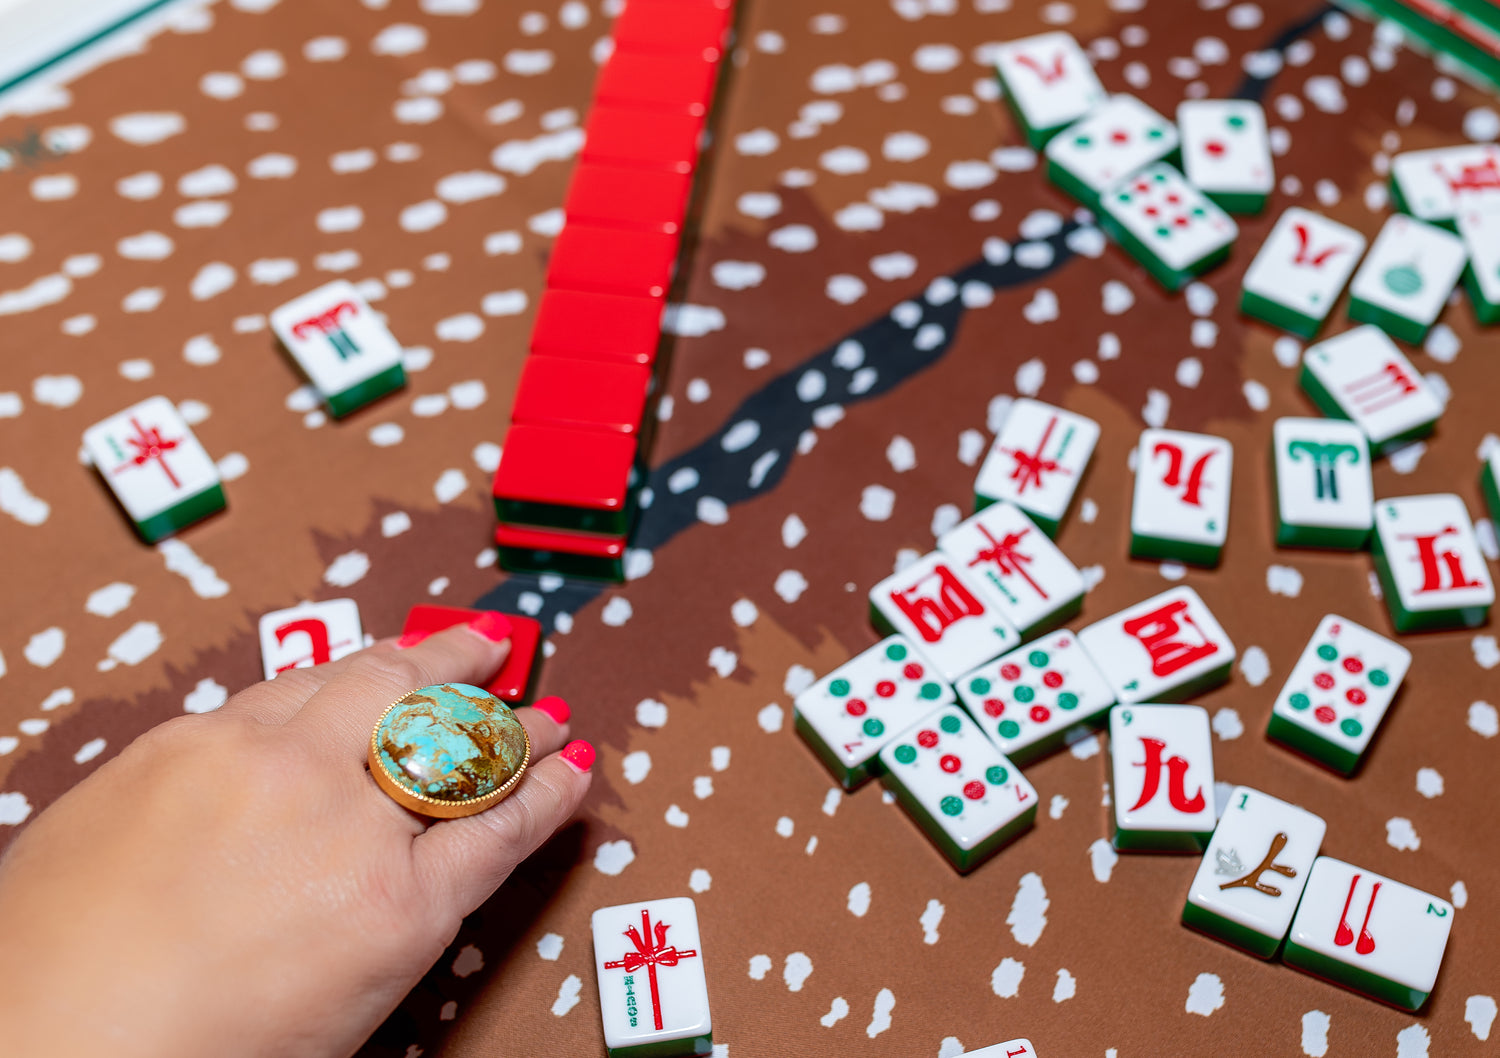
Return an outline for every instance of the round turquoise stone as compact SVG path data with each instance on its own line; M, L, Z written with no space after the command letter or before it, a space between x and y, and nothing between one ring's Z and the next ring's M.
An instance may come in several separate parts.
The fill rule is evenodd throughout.
M457 683L429 686L408 694L387 713L376 729L374 739L381 765L389 776L412 793L445 802L461 802L490 795L512 778L525 761L528 744L524 729L512 710L492 694L475 686Z

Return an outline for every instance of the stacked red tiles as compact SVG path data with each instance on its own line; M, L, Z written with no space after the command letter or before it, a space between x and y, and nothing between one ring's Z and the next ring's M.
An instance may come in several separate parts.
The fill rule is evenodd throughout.
M661 337L661 317L680 245L701 139L732 20L732 0L630 0L613 25L614 50L598 76L583 148L565 199L566 223L555 241L493 493L500 523L496 532L500 565L507 570L622 579L624 553L644 465L643 428Z

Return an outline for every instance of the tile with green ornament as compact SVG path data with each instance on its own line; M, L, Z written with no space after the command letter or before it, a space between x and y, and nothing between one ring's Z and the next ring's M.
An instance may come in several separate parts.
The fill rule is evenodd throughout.
M1003 754L1022 766L1056 751L1102 727L1115 700L1111 689L1070 630L1060 630L1007 654L962 677L955 685L960 701Z
M1365 325L1343 332L1305 349L1299 383L1318 409L1328 416L1354 422L1364 434L1373 453L1383 454L1432 433L1445 407L1443 401L1384 331L1372 325Z
M400 344L351 282L340 278L274 309L269 316L273 332L324 400L333 417L342 417L406 384Z
M1208 714L1202 707L1181 705L1135 704L1113 706L1109 716L1112 844L1118 851L1200 853L1206 848L1215 826L1215 794L1212 743Z
M1119 703L1181 702L1227 681L1236 655L1234 643L1195 590L1181 584L1083 628L1078 633L1078 639Z
M1180 290L1196 277L1226 259L1239 233L1236 224L1222 209L1196 189L1173 166L1161 161L1105 189L1099 200L1101 226L1168 291Z
M1463 200L1457 218L1458 230L1468 252L1468 262L1464 271L1464 281L1474 313L1480 323L1488 325L1500 323L1500 196L1485 203Z
M883 634L903 634L921 649L941 679L951 682L971 669L1019 644L1019 635L1004 613L1004 600L990 583L941 551L934 551L908 564L872 588L869 594L871 623Z
M1280 547L1305 547L1351 550L1363 549L1368 542L1373 522L1373 487L1369 449L1364 433L1352 422L1331 419L1286 417L1277 419L1273 425L1272 466L1276 497L1276 544Z
M1393 336L1420 345L1445 306L1464 269L1468 255L1463 242L1451 232L1402 214L1389 217L1350 284L1349 316L1352 320L1376 325Z
M960 872L969 872L1035 824L1038 793L1013 762L1003 755L961 707L950 703L936 709L897 735L880 753L884 774L883 781L934 843Z
M1022 509L1049 536L1055 538L1086 471L1101 431L1095 420L1024 396L1013 401L975 480L975 511L1005 500Z
M1463 145L1398 153L1391 159L1390 180L1393 204L1399 210L1425 222L1452 227L1458 212L1460 195L1472 194L1500 199L1500 147L1493 144L1467 144Z
M1282 213L1246 271L1242 283L1241 311L1305 338L1314 338L1337 301L1366 250L1367 240L1360 232L1301 207L1290 207Z
M1183 924L1264 959L1272 958L1286 936L1327 829L1325 820L1313 813L1247 786L1234 786L1192 882L1182 916Z
M896 733L936 705L954 701L954 692L905 636L893 635L846 662L799 694L794 702L795 728L847 791L855 788L880 771L878 752Z
M1010 109L1022 128L1031 147L1039 149L1060 130L1084 117L1107 97L1086 54L1070 34L1058 31L1007 42L995 48L996 74Z
M1273 705L1266 736L1343 775L1352 774L1363 758L1377 730L1401 686L1411 662L1410 650L1341 616L1330 614L1321 620Z
M1375 566L1387 607L1397 633L1478 627L1486 621L1495 597L1494 585L1463 500L1453 493L1384 498L1376 503L1373 550Z
M1134 96L1113 95L1095 107L1087 116L1052 138L1045 147L1048 179L1091 209L1098 207L1102 193L1113 185L1155 162L1168 158L1178 150L1179 138L1175 125Z
M606 1050L609 1058L673 1058L712 1055L712 1026L703 943L694 901L686 896L637 902L597 909L590 920Z
M994 590L1001 613L1018 631L1023 642L1060 625L1079 612L1086 591L1082 575L1050 539L1020 509L1004 501L988 507L938 537L939 549L964 569L979 575Z
M1233 469L1233 446L1228 440L1210 435L1159 429L1142 430L1135 453L1135 477L1130 525L1132 557L1179 561L1206 567L1218 565L1227 536Z
M1253 214L1263 210L1274 187L1275 175L1264 111L1258 103L1247 100L1202 99L1185 101L1179 104L1176 115L1180 135L1183 170L1188 181L1227 212Z

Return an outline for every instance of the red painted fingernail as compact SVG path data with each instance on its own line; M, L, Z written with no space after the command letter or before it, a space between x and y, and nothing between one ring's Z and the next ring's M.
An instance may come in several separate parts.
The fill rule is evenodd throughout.
M569 721L571 714L570 708L564 699L556 696L548 696L534 703L532 707L547 715L556 723L560 725L565 724Z
M424 631L413 631L405 633L398 639L397 644L398 649L407 649L425 640L430 634L430 632Z
M584 740L573 740L561 752L561 756L581 772L587 773L591 768L596 756L596 751L590 743Z
M486 611L468 622L468 627L476 633L493 642L502 642L510 638L512 630L511 622L502 614L491 611Z

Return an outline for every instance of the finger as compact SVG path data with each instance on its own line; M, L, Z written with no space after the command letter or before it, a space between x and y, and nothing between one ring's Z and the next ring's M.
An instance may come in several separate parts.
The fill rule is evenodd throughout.
M559 752L532 765L512 795L493 807L471 817L438 822L414 840L413 853L418 870L426 877L429 891L453 917L468 915L489 897L521 861L530 855L573 815L589 788L595 751L589 743L576 739Z
M404 650L393 644L375 646L353 657L347 669L316 692L286 727L299 730L344 758L365 760L372 727L390 705L412 691L434 684L465 683L483 686L494 675L509 654L510 622L501 614L485 611L469 622L439 631Z
M550 696L539 700L529 707L523 707L515 710L515 714L526 729L531 746L531 759L536 760L558 751L568 742L571 709L561 697Z
M272 679L251 686L233 696L217 711L219 715L244 715L270 725L283 724L296 714L311 697L329 681L345 671L360 650L341 658L315 666L283 670ZM376 642L372 647L397 642L392 638Z

